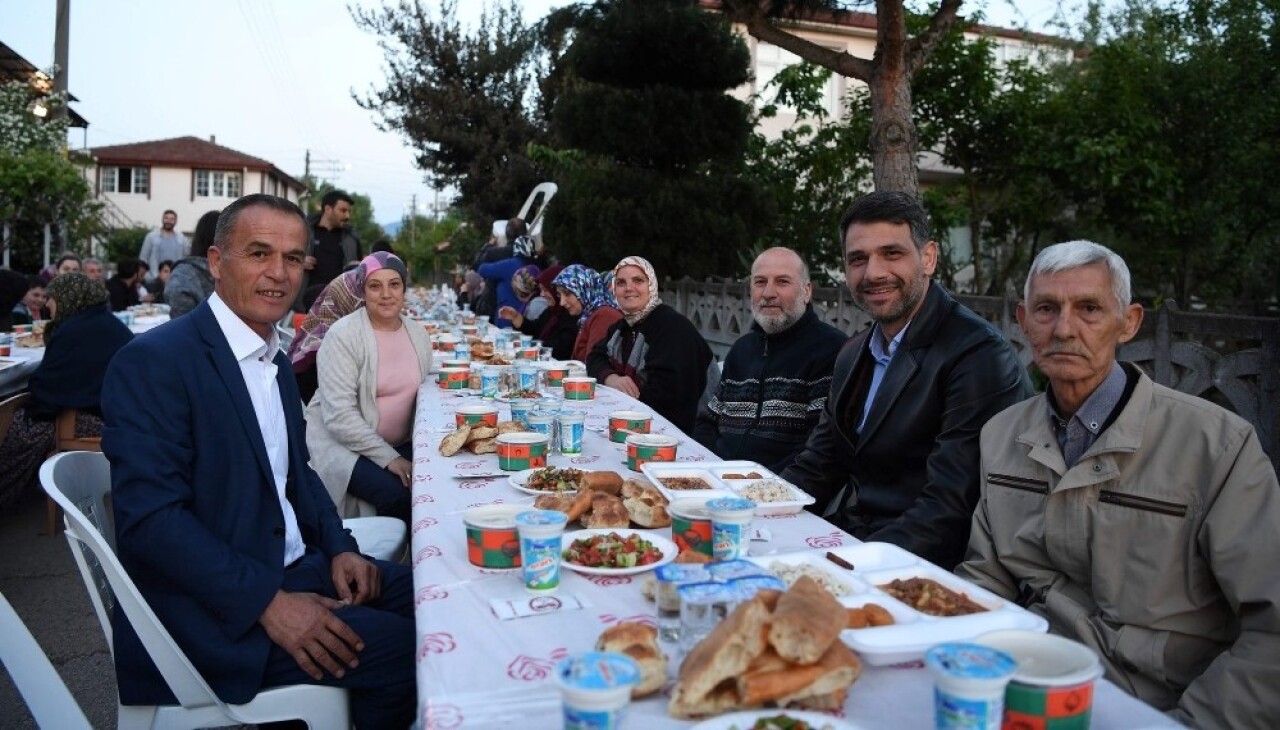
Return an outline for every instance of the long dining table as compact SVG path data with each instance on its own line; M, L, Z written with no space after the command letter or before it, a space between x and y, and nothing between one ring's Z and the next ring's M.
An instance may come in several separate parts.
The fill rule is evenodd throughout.
M10 355L0 357L0 398L19 392L24 390L30 377L38 368L44 357L45 347L19 347L15 345L11 349ZM129 327L134 334L141 334L169 320L168 313L136 317Z
M656 624L656 606L640 592L645 576L588 576L564 570L557 596L561 609L515 618L498 618L503 606L528 603L519 570L482 569L468 562L463 513L470 508L490 504L532 504L533 497L514 489L506 476L474 477L499 471L495 454L442 456L437 446L453 428L458 406L489 403L470 391L444 391L431 379L419 390L414 431L414 464L411 551L415 588L416 652L419 727L435 730L458 728L559 728L562 723L561 697L553 676L555 664L565 657L592 650L600 633L615 623L629 620ZM866 666L850 690L842 714L843 721L865 728L934 728L932 678L920 661L888 666ZM548 465L612 471L640 478L626 467L624 447L607 439L607 414L620 409L653 410L619 391L599 386L592 401L565 401L565 407L586 412L586 430L581 455L550 455ZM860 542L812 512L756 518L767 540L752 540L750 552L753 556L856 545ZM1174 721L1103 679L1095 687L1093 722L1095 728L1179 727ZM697 724L667 715L670 681L663 693L631 703L623 719L623 728L680 728ZM715 462L716 456L654 412L651 430L680 437L677 462ZM678 649L665 644L671 681L678 671ZM499 418L509 419L509 405L498 402Z

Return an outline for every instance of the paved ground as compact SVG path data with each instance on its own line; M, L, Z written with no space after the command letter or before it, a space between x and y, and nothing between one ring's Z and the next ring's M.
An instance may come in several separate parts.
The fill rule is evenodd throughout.
M14 607L50 659L95 728L114 728L116 723L116 691L114 669L104 636L65 538L60 531L55 537L44 536L45 502L43 495L33 494L0 512L0 590ZM6 672L0 672L0 726L6 730L37 727Z

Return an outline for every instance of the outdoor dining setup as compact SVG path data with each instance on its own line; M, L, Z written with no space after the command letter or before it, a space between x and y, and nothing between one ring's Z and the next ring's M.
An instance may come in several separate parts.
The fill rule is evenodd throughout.
M411 535L417 638L418 723L424 728L541 727L856 728L1008 727L1177 727L1176 723L1103 678L1097 656L1077 643L1047 634L1046 620L890 543L861 542L812 512L813 497L754 460L723 461L639 400L593 381L579 361L554 361L538 342L448 305L444 292L420 291L408 307L433 338L435 374L419 390L414 424Z

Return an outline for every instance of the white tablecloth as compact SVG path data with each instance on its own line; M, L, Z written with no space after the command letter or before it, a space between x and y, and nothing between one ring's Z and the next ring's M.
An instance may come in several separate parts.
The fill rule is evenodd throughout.
M16 393L26 388L29 377L35 372L43 358L45 351L44 347L34 348L25 348L13 347L9 358L23 360L20 364L0 369L0 397ZM136 335L147 331L169 320L169 316L165 314L136 318L130 329Z
M457 406L484 402L476 396L459 397L428 382L420 389L415 427L412 546L416 598L417 670L420 726L433 729L499 727L560 728L560 695L551 678L554 665L565 656L591 650L600 632L620 620L655 622L656 607L640 594L643 577L586 577L565 570L558 596L574 596L587 604L585 608L502 621L491 612L490 599L526 597L518 571L481 570L468 563L462 512L469 507L494 503L532 504L533 498L510 487L505 477L462 481L453 475L497 471L496 455L441 457L437 447L443 435L452 429ZM933 728L931 678L921 664L896 667L867 667L850 690L845 717L866 727ZM626 408L650 409L619 392L601 387L594 402L566 401L568 407L587 411L587 428L582 456L552 455L550 465L612 470L627 475L623 445L610 443L602 431L610 411ZM857 540L815 515L802 513L756 520L773 534L771 542L752 542L752 555L858 544ZM1173 726L1159 713L1102 680L1095 691L1094 728L1123 728ZM631 704L623 726L631 729L691 726L667 716L665 694ZM716 460L709 451L686 437L678 450L678 462ZM653 431L680 434L676 428L655 413ZM498 403L500 419L509 418L508 407ZM679 658L670 652L672 677Z

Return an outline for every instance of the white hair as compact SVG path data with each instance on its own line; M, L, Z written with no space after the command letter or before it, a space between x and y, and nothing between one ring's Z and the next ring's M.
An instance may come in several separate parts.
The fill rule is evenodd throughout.
M1113 292L1121 309L1127 307L1131 301L1131 282L1129 270L1123 259L1111 249L1091 241L1077 240L1052 245L1042 250L1033 261L1024 284L1024 301L1030 302L1031 281L1036 275L1057 273L1103 262L1109 271Z

